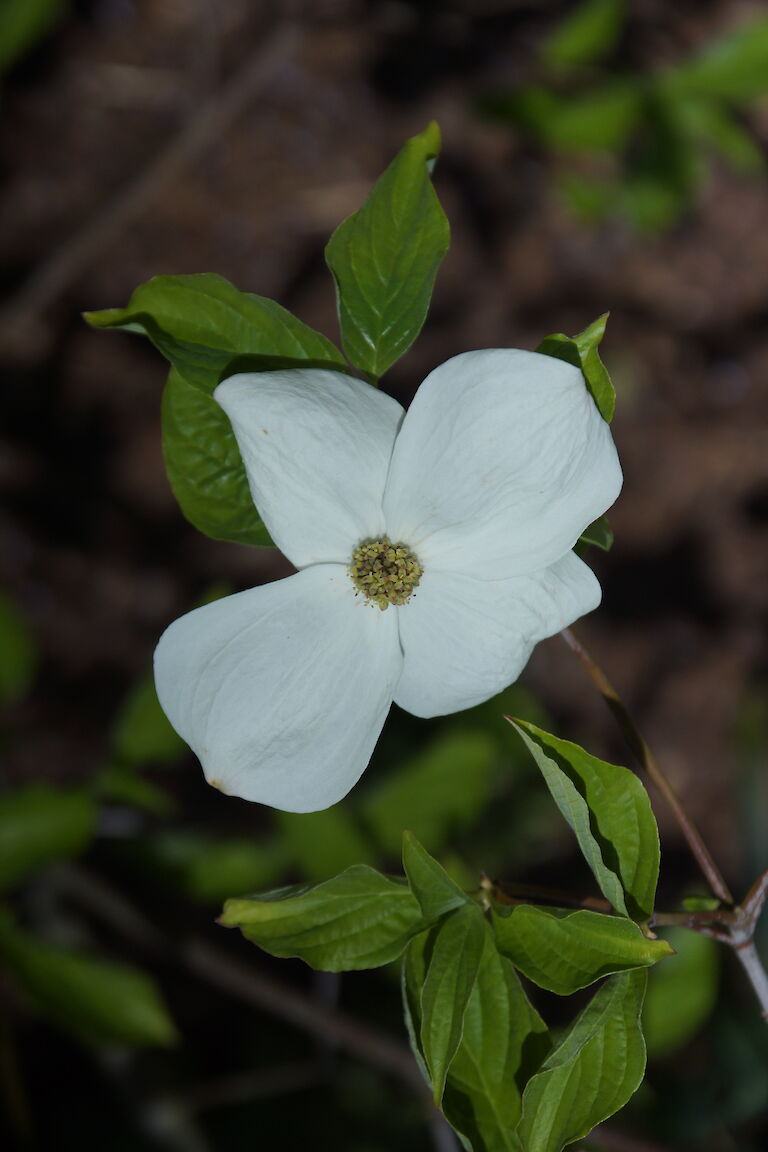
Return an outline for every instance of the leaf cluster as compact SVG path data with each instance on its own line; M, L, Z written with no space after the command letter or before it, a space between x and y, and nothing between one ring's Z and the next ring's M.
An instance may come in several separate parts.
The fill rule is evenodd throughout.
M300 958L314 968L336 972L380 967L402 956L403 1003L412 1047L437 1102L470 1152L508 1149L523 1152L558 1152L621 1107L640 1084L646 1063L641 1017L647 970L673 950L649 931L659 867L658 833L645 790L629 770L604 762L524 721L513 722L575 837L611 912L573 911L509 900L490 882L465 892L409 831L403 835L403 876L387 876L367 865L354 865L331 879L228 900L220 919L274 956ZM563 1036L551 1035L520 979L564 997L604 980Z

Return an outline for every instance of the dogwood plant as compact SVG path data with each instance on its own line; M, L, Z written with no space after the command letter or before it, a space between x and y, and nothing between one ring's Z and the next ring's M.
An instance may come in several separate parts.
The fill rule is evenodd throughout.
M597 606L601 592L593 572L571 550L584 529L615 501L622 477L610 432L576 367L541 354L501 349L460 354L436 369L422 384L407 414L398 402L370 385L338 372L311 369L232 375L213 394L231 420L256 504L274 542L299 570L296 575L201 607L169 626L156 650L155 671L159 700L174 726L196 752L210 782L226 792L296 812L323 808L341 799L365 769L392 701L421 718L470 707L494 695L518 676L536 643Z
M560 1152L624 1105L642 1081L646 1059L641 1014L648 969L672 951L652 930L657 923L683 923L732 945L768 1013L768 983L753 944L754 926L768 888L767 873L739 906L614 690L566 627L600 602L599 583L580 555L588 544L609 548L612 535L603 514L618 496L622 476L609 427L616 396L598 352L605 315L574 336L549 335L534 352L503 348L461 353L430 372L406 412L377 382L411 344L424 323L438 266L448 246L448 226L430 179L440 137L433 125L406 144L362 208L336 230L325 253L336 287L343 351L270 300L239 292L219 276L160 276L137 289L127 307L89 315L91 324L145 333L172 364L163 402L164 455L170 482L185 516L209 536L244 544L275 544L298 570L295 575L215 601L174 621L158 643L154 665L159 699L174 726L198 754L210 783L231 794L301 813L340 801L365 768L392 702L421 718L450 713L489 699L520 675L536 642L562 630L624 727L643 766L667 797L714 896L680 913L655 913L660 838L648 797L637 776L531 724L509 717L573 834L601 895L581 898L511 897L487 876L466 892L410 833L403 834L403 876L391 877L361 863L325 880L227 900L221 919L276 957L298 956L317 969L336 971L377 967L403 956L403 1009L413 1052L439 1106L469 1152ZM601 982L565 1033L551 1035L517 975L561 997Z

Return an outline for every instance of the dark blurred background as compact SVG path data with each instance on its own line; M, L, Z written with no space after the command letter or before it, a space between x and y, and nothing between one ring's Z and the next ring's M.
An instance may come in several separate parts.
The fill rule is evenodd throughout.
M337 810L316 816L283 816L215 793L163 721L148 680L154 642L169 621L201 600L286 574L274 553L206 540L180 517L164 475L159 431L164 362L142 339L88 330L80 310L124 305L134 287L156 273L213 271L283 304L335 340L335 303L322 247L407 137L437 118L445 140L435 179L454 232L424 333L383 384L406 403L427 371L456 352L489 346L533 347L551 331L574 333L610 309L604 353L620 398L614 428L627 482L611 518L617 540L610 554L590 554L605 591L602 608L576 628L617 684L739 895L767 862L768 619L768 7L745 0L594 0L264 3L249 0L4 0L0 8L2 239L0 482L0 753L6 818L0 818L0 881L8 890L7 973L0 978L0 1071L5 1147L236 1152L254 1147L375 1152L456 1148L414 1089L407 1055L371 1043L405 1044L394 972L316 976L294 961L276 962L213 922L224 896L325 875L361 859L397 870L399 831L409 825L471 887L479 874L592 891L565 827L500 717L510 709L621 763L628 755L569 652L557 638L540 645L521 682L500 700L443 721L423 723L394 710L365 781ZM620 1151L758 1152L768 1141L768 1037L741 974L710 940L677 934L678 955L653 974L648 1015L650 1076L628 1110L583 1145ZM656 803L662 834L661 908L704 890L666 811ZM152 978L138 989L110 983L116 962ZM562 1021L563 1006L538 995L541 1010ZM353 1040L332 1023L353 1015Z

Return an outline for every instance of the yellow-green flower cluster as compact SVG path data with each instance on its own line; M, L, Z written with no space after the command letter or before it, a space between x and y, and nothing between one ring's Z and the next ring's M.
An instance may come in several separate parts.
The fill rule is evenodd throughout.
M391 604L401 606L407 603L420 580L424 570L413 552L402 544L394 544L387 537L366 541L354 550L351 564L348 571L353 584L364 596L383 611Z

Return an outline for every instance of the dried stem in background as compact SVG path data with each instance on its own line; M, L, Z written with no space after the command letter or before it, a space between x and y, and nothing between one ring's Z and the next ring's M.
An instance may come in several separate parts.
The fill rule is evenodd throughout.
M642 736L626 706L601 668L569 628L561 632L562 638L577 657L584 671L600 693L624 734L635 756L670 806L692 853L715 896L727 907L704 913L659 914L654 921L659 924L678 923L711 936L733 949L748 977L759 1002L764 1019L768 1022L768 977L754 944L755 927L768 893L768 869L756 880L742 903L736 906L723 876L677 794Z

